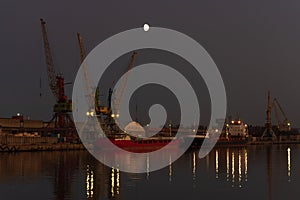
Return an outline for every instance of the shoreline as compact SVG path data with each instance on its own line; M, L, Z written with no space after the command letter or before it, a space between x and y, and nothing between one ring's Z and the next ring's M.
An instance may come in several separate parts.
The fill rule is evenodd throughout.
M38 144L20 145L16 145L10 144L12 145L6 145L0 144L0 153L3 152L27 152L46 151L65 151L82 150L86 150L86 149L83 144L62 143L61 143L56 143L58 144Z
M34 143L34 139L33 141L29 143L25 142L21 143L9 143L11 142L4 143L0 143L0 153L5 152L26 152L47 151L66 151L83 150L87 150L84 145L80 143L58 142L54 143L52 142ZM256 146L269 145L281 145L296 144L300 144L300 140L293 140L275 141L267 140L263 141L225 141L217 142L214 147L215 148L220 148L225 147L223 148L234 147L242 147L253 146L258 145ZM195 149L206 148L201 144L196 144L198 145L191 146L190 149Z

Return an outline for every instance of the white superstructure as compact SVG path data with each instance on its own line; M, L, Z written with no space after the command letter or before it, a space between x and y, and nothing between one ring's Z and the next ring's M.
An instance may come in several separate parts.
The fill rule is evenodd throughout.
M233 137L247 137L248 135L248 125L244 123L240 120L231 120L230 123L226 124L226 136Z

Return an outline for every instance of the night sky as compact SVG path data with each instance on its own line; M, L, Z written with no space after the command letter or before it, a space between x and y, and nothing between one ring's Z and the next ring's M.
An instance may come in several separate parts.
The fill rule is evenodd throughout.
M0 87L1 93L0 117L10 117L20 112L32 119L50 120L52 113L52 107L55 101L48 86L47 76L39 17L43 17L47 23L47 28L56 71L63 73L67 82L73 82L77 71L80 65L80 59L76 33L81 31L87 53L99 43L112 35L128 29L140 27L146 22L153 26L170 28L185 33L199 42L208 52L214 60L222 75L226 89L228 101L228 115L244 119L247 123L263 125L265 121L265 115L267 96L267 89L271 90L272 97L278 99L294 127L300 127L300 95L299 91L300 81L300 39L300 2L296 0L282 1L277 0L269 1L260 0L244 1L237 0L217 1L212 0L204 1L153 0L149 1L53 1L23 1L9 0L0 2L0 46L2 66L0 69L1 77ZM71 97L72 85L67 85L66 90ZM126 59L123 66L128 65Z

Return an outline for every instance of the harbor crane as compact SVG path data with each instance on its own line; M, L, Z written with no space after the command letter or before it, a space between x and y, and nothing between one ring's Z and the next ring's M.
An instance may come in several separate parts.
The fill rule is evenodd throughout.
M110 107L102 106L101 107L99 96L99 87L93 88L91 82L89 69L87 63L85 62L85 58L86 56L83 44L83 40L81 35L78 31L77 35L78 43L79 44L80 56L82 64L83 75L86 91L86 98L88 105L88 111L86 112L87 118L82 127L79 131L79 134L86 139L93 139L95 135L94 132L98 132L97 128L94 124L92 120L93 116L96 116L101 125L102 129L104 129L106 134L110 133L111 131L110 127L109 126L111 123L111 114ZM89 131L84 133L84 132L84 130L88 130ZM111 92L109 97L110 99L111 94ZM83 133L86 135L82 135Z
M275 112L275 117L277 122L278 130L284 132L290 131L291 129L291 124L286 115L279 102L275 97L272 103L272 106ZM279 116L279 112L280 112L283 118L282 122L281 119Z
M94 114L98 115L103 114L107 115L109 112L108 108L105 106L101 106L99 96L99 89L97 86L94 95L93 92L95 88L92 88L91 83L90 77L87 64L84 61L86 56L83 44L83 41L80 33L78 31L77 35L80 51L81 63L82 61L83 67L83 73L85 84L87 95L86 93L89 109L89 111L87 111L87 115L89 115L93 116ZM95 101L95 104L92 103Z
M79 45L81 62L82 62L84 83L85 81L86 94L89 110L86 112L87 116L93 116L96 114L99 121L101 125L108 133L117 132L121 131L115 126L115 118L119 118L119 107L122 100L123 94L128 81L129 72L127 73L122 83L117 97L113 101L115 107L116 113L112 113L111 106L112 99L111 98L113 92L112 89L109 89L108 102L108 106L101 106L99 96L99 87L95 88L92 88L91 83L89 69L85 60L86 55L84 49L83 40L81 35L78 31L77 36ZM130 62L127 68L127 72L131 70L136 57L136 52L133 52ZM84 124L83 128L88 124L88 120ZM95 90L95 94L93 93Z
M40 20L41 24L43 41L45 54L45 59L46 61L48 78L49 86L56 100L56 104L54 106L53 110L54 114L53 117L48 125L48 126L54 122L54 126L59 130L63 130L61 129L67 130L69 134L70 132L68 131L74 131L74 123L70 115L70 112L72 112L72 103L70 99L65 95L65 84L64 77L60 74L56 74L55 72L53 60L47 33L46 28L46 22L41 18Z

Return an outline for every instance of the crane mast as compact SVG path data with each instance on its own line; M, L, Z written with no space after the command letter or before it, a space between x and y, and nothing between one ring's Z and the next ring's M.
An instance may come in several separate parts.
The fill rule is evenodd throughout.
M265 129L261 137L261 139L265 139L265 138L273 140L275 140L277 137L273 130L272 131L271 116L271 104L270 97L271 99L270 92L271 91L268 91L267 112L266 110L267 118L267 122L265 124Z

